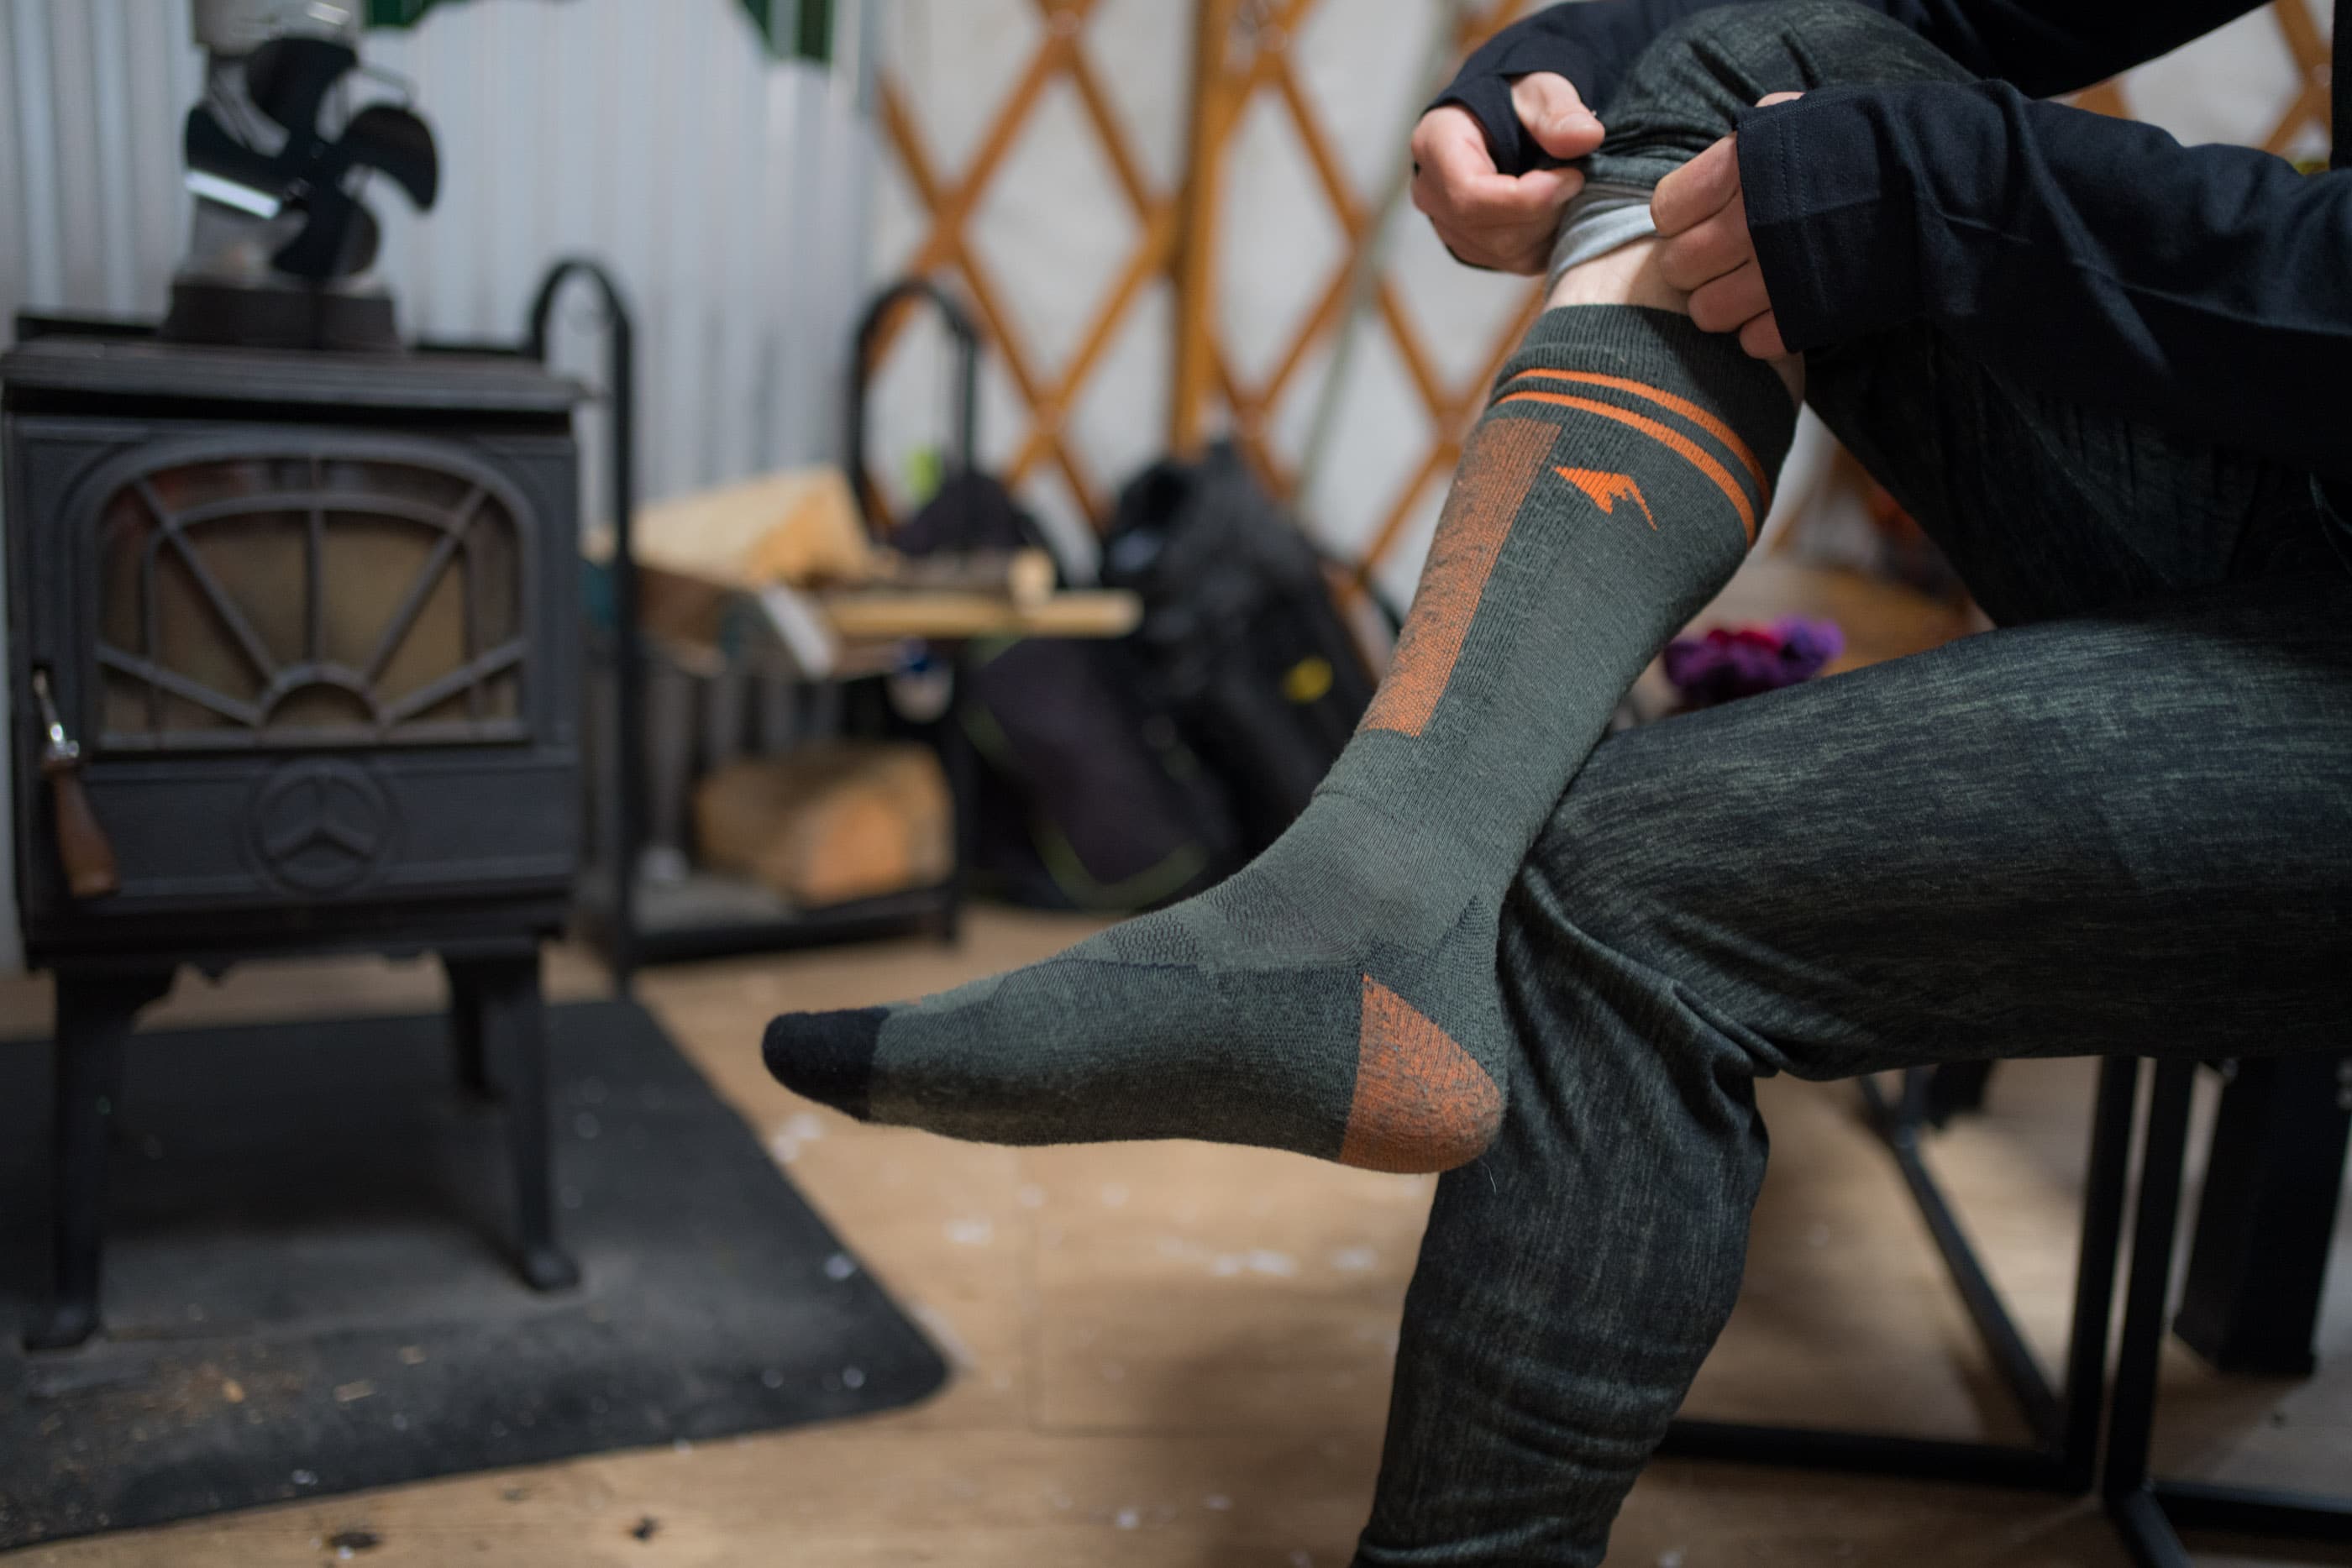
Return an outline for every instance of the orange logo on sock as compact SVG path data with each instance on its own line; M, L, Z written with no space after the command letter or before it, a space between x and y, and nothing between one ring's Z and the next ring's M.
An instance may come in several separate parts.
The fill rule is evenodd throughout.
M1613 515L1616 501L1629 497L1639 507L1653 530L1657 532L1658 525L1636 482L1629 476L1559 466L1555 471L1559 476L1585 493L1605 515Z

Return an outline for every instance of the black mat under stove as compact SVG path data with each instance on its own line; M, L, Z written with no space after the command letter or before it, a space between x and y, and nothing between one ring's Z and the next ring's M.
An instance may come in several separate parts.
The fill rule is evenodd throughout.
M578 1291L538 1296L520 1283L507 1257L499 1117L457 1089L441 1018L352 1020L158 1034L133 1040L116 1143L104 1339L79 1351L27 1358L15 1342L43 1282L48 1051L26 1042L0 1047L0 1547L436 1476L870 1413L920 1399L944 1380L940 1357L792 1189L753 1137L638 1008L602 1002L551 1012L561 1225L586 1278Z

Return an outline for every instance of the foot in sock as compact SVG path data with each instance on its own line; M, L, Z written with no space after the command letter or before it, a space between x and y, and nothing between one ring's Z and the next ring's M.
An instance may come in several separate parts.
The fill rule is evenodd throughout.
M787 1085L856 1117L1005 1145L1182 1137L1275 1146L1383 1171L1440 1171L1476 1158L1495 1135L1508 1088L1495 959L1502 896L1547 816L1641 669L1736 570L1760 522L1794 423L1792 402L1775 371L1670 311L1597 304L1549 311L1508 364L1465 452L1394 659L1366 717L1303 816L1255 862L1204 895L1106 931L1055 958L910 1004L777 1019L765 1038L767 1065Z

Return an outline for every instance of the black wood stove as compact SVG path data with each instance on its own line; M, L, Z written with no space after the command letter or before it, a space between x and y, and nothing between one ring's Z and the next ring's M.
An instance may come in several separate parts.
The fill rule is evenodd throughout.
M496 1077L511 1122L520 1259L532 1285L553 1288L575 1277L551 1234L538 943L562 926L582 841L577 678L579 620L574 386L519 358L236 349L21 325L26 340L1 360L16 882L28 960L57 975L56 1274L52 1312L27 1337L41 1348L78 1343L96 1326L108 1119L133 1019L184 963L215 971L251 957L353 950L441 954L451 979L458 1071L478 1089Z
M378 175L430 208L440 166L429 127L402 104L347 105L362 26L359 6L299 0L197 0L190 14L207 60L205 97L187 113L184 146L194 221L161 332L27 319L0 365L16 885L28 961L56 973L55 1274L49 1312L26 1337L37 1349L71 1346L96 1328L109 1120L134 1019L184 964L216 972L247 958L343 951L440 954L451 982L455 1060L463 1083L507 1103L523 1275L542 1289L577 1278L552 1236L539 943L562 926L581 846L576 388L523 358L403 351L391 298L370 274L380 229L360 193Z

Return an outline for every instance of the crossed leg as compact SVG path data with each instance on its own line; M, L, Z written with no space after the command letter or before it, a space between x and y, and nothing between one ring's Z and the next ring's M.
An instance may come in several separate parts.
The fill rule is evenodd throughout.
M1751 1086L1769 1071L1826 1079L1941 1061L2121 1051L2224 1056L2340 1046L2340 967L2351 955L2352 583L2330 557L2302 475L2051 400L1989 374L1926 327L1811 352L1804 369L1812 404L1937 538L2003 630L1928 655L1651 727L1602 744L1567 790L1506 901L1499 942L1514 1092L1492 1154L1443 1180L1408 1303L1381 1483L1358 1561L1367 1568L1598 1563L1613 1518L1730 1312L1768 1144ZM1919 69L1916 38L1841 0L1714 10L1662 38L1628 80L1636 112L1610 112L1694 155L1757 96L1846 78L1843 62ZM1641 277L1639 247L1612 253L1622 279Z
M2342 975L2352 944L2352 578L2274 578L1970 639L1942 651L1639 730L1603 744L1567 794L1515 887L1503 921L1502 971L1515 1037L1514 1096L1495 1150L1442 1182L1409 1296L1379 1494L1358 1562L1471 1568L1600 1563L1617 1511L1732 1310L1767 1146L1752 1082L1775 1071L1822 1080L1942 1061L2114 1052L2213 1057L2342 1047Z

